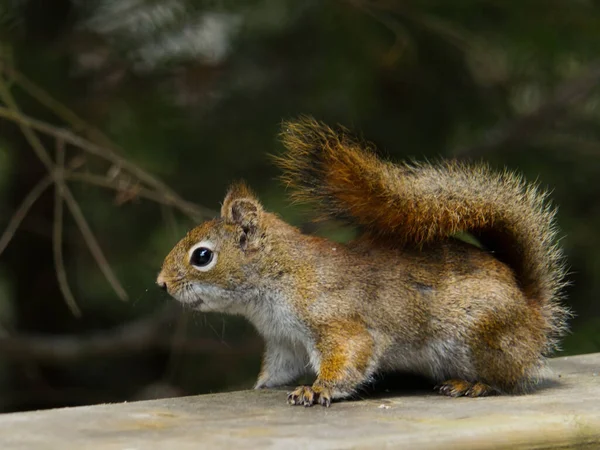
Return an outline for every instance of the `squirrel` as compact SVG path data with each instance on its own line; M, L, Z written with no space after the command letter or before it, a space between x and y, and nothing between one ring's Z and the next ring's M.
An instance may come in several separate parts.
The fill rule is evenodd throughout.
M179 301L195 310L242 314L254 325L265 341L265 352L255 389L285 386L307 372L317 375L312 386L301 386L288 394L288 404L309 406L318 404L329 407L332 401L349 397L380 373L391 371L413 372L431 378L442 395L472 397L529 391L542 376L545 358L557 349L571 312L562 303L566 273L564 258L556 240L555 210L547 200L547 193L510 171L494 172L488 165L454 162L394 164L377 158L373 145L357 140L345 127L332 128L308 116L282 124L281 140L288 151L275 158L294 200L312 202L321 219L343 220L359 229L359 237L345 245L305 234L265 209L244 182L232 185L222 204L220 217L197 226L175 245L165 260L156 283ZM481 245L473 245L455 237L461 232L469 232Z

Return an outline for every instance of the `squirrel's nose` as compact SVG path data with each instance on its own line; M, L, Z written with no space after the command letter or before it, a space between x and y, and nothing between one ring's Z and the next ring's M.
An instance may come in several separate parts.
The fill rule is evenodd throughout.
M165 291L167 291L167 284L162 275L160 273L156 281L158 287Z

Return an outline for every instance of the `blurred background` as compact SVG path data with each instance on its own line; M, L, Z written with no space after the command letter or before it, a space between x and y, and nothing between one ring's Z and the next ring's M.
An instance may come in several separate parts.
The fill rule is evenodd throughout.
M0 0L0 234L0 412L216 392L250 387L258 373L262 342L243 319L218 315L185 313L153 284L168 249L193 225L213 216L230 182L244 177L257 192L267 208L305 229L343 241L348 234L327 225L315 228L299 209L289 205L268 155L282 151L277 136L281 120L306 113L333 124L341 123L373 142L391 160L449 157L487 161L496 167L515 169L552 190L571 274L567 302L577 314L564 345L564 355L600 351L600 98L600 3L592 0L517 1L351 0L249 0L242 2L211 0Z

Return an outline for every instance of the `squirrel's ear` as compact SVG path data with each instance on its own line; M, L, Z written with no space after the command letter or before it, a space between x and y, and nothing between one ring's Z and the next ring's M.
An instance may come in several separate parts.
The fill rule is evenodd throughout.
M260 225L263 210L262 206L255 196L243 181L233 185L229 190L223 202L221 209L221 217L228 223L235 224L241 226L246 236L241 242L243 247L247 246L249 241L255 236L256 231Z

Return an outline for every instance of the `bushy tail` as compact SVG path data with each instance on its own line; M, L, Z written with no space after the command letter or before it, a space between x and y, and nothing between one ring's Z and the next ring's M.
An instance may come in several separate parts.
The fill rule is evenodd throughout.
M293 189L292 196L295 200L315 202L322 216L345 219L375 234L391 237L401 244L421 244L445 238L462 231L470 232L499 259L512 267L527 298L542 305L554 323L552 328L560 335L567 312L558 303L564 283L565 269L561 252L556 243L555 211L547 201L547 193L511 172L495 173L487 165L470 165L454 162L435 164L393 164L379 160L370 145L353 138L344 128L333 129L309 117L303 117L298 120L284 123L281 138L288 151L276 161L284 171L282 180Z

